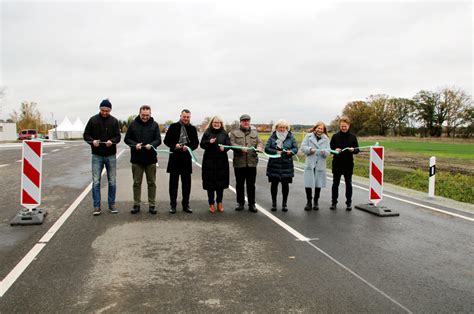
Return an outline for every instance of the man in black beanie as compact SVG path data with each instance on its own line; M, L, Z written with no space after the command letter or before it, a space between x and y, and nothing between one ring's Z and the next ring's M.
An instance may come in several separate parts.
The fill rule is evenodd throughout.
M90 118L85 128L83 136L84 140L91 145L92 157L92 172L93 184L92 188L93 204L94 210L92 215L100 215L101 211L100 205L101 201L100 188L100 180L102 171L105 165L108 181L108 204L110 213L119 213L115 207L116 187L116 161L117 145L121 139L120 129L118 120L110 114L112 107L111 103L107 98L100 103L100 112Z

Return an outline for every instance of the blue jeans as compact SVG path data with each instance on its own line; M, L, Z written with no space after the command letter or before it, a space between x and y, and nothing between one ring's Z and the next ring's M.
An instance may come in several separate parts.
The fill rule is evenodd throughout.
M100 208L101 199L100 186L101 174L104 167L105 166L107 174L108 184L108 202L109 208L115 204L116 190L116 155L105 156L101 156L92 154L92 176L93 182L92 186L93 206L95 208Z

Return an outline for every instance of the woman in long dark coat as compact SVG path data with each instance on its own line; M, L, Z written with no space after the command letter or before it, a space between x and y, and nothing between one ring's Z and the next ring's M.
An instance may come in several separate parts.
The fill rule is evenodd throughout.
M215 213L215 202L217 202L217 210L222 213L224 209L222 203L223 197L223 191L229 187L229 163L227 154L228 148L222 147L218 144L231 146L230 139L227 133L224 129L224 124L222 119L215 116L210 121L208 126L201 139L200 146L204 151L202 166L202 173L203 189L207 190L208 195L209 209L211 213Z
M267 165L267 174L269 182L271 182L272 211L277 211L276 202L278 190L278 184L281 183L282 187L283 200L282 201L282 211L287 211L287 200L289 192L289 184L292 183L292 179L294 176L294 168L292 156L297 154L298 149L296 140L290 131L290 125L284 120L279 120L274 126L274 131L266 143L265 152L273 155L277 154L282 156L277 158L269 158Z

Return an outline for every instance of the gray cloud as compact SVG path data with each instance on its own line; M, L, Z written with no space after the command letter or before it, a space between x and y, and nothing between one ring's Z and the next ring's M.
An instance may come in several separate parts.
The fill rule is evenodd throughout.
M394 96L411 97L421 89L431 89L447 85L458 85L472 95L472 3L349 3L319 6L300 6L197 3L31 3L1 2L1 30L2 85L7 87L0 118L4 118L24 100L37 101L41 112L48 118L53 111L56 118L80 116L84 121L95 112L101 99L109 97L114 105L113 114L123 119L132 114L144 103L150 104L159 121L176 118L184 106L192 109L194 122L198 123L206 116L217 114L232 122L243 112L251 114L256 122L267 122L284 117L292 123L311 123L318 119L329 122L339 113L348 101L363 99L371 94L384 93Z

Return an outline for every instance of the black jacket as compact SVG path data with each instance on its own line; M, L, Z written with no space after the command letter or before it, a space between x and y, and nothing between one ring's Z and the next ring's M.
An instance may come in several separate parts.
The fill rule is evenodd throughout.
M178 122L171 124L168 130L164 139L165 145L169 147L172 154L170 154L167 169L167 173L176 173L183 174L192 173L192 160L189 152L180 150L176 150L175 147L179 142L181 129L181 124ZM197 133L197 128L190 124L185 126L190 143L186 144L191 150L195 150L199 145L199 141Z
M157 163L157 154L153 148L149 150L144 147L145 145L149 144L156 148L161 144L161 135L158 123L151 117L147 122L143 122L138 115L130 125L128 129L124 140L127 145L131 146L131 157L130 162L135 164L148 165ZM135 149L138 143L142 143L143 147L139 150Z
M205 150L202 163L202 173L203 189L208 190L226 189L229 185L229 163L227 154L228 148L221 152L219 144L230 146L230 139L226 131L222 128L218 130L211 127L206 130L201 139L200 147ZM216 142L211 144L210 141L212 138L216 138Z
M101 117L100 112L99 114L92 116L89 120L84 130L83 139L91 145L92 154L103 156L108 156L116 154L117 150L117 145L113 145L109 147L102 143L97 147L92 146L92 140L100 140L101 142L105 142L109 140L114 144L118 144L121 139L120 129L118 120L114 117L110 116L106 118Z
M355 135L349 132L336 132L332 137L330 142L330 146L333 151L337 148L343 149L347 147L351 147L356 148L353 152L346 150L341 153L333 155L332 166L332 172L348 173L352 174L354 165L353 158L353 154L359 154L359 148L358 150L359 145L357 139Z
M272 177L281 179L284 178L290 178L294 177L294 166L292 156L296 154L298 150L297 143L294 137L290 131L288 134L282 145L282 150L291 151L293 154L282 153L281 157L277 158L269 158L267 165L266 175L270 178ZM277 139L276 132L273 132L266 143L265 150L266 154L277 154Z

